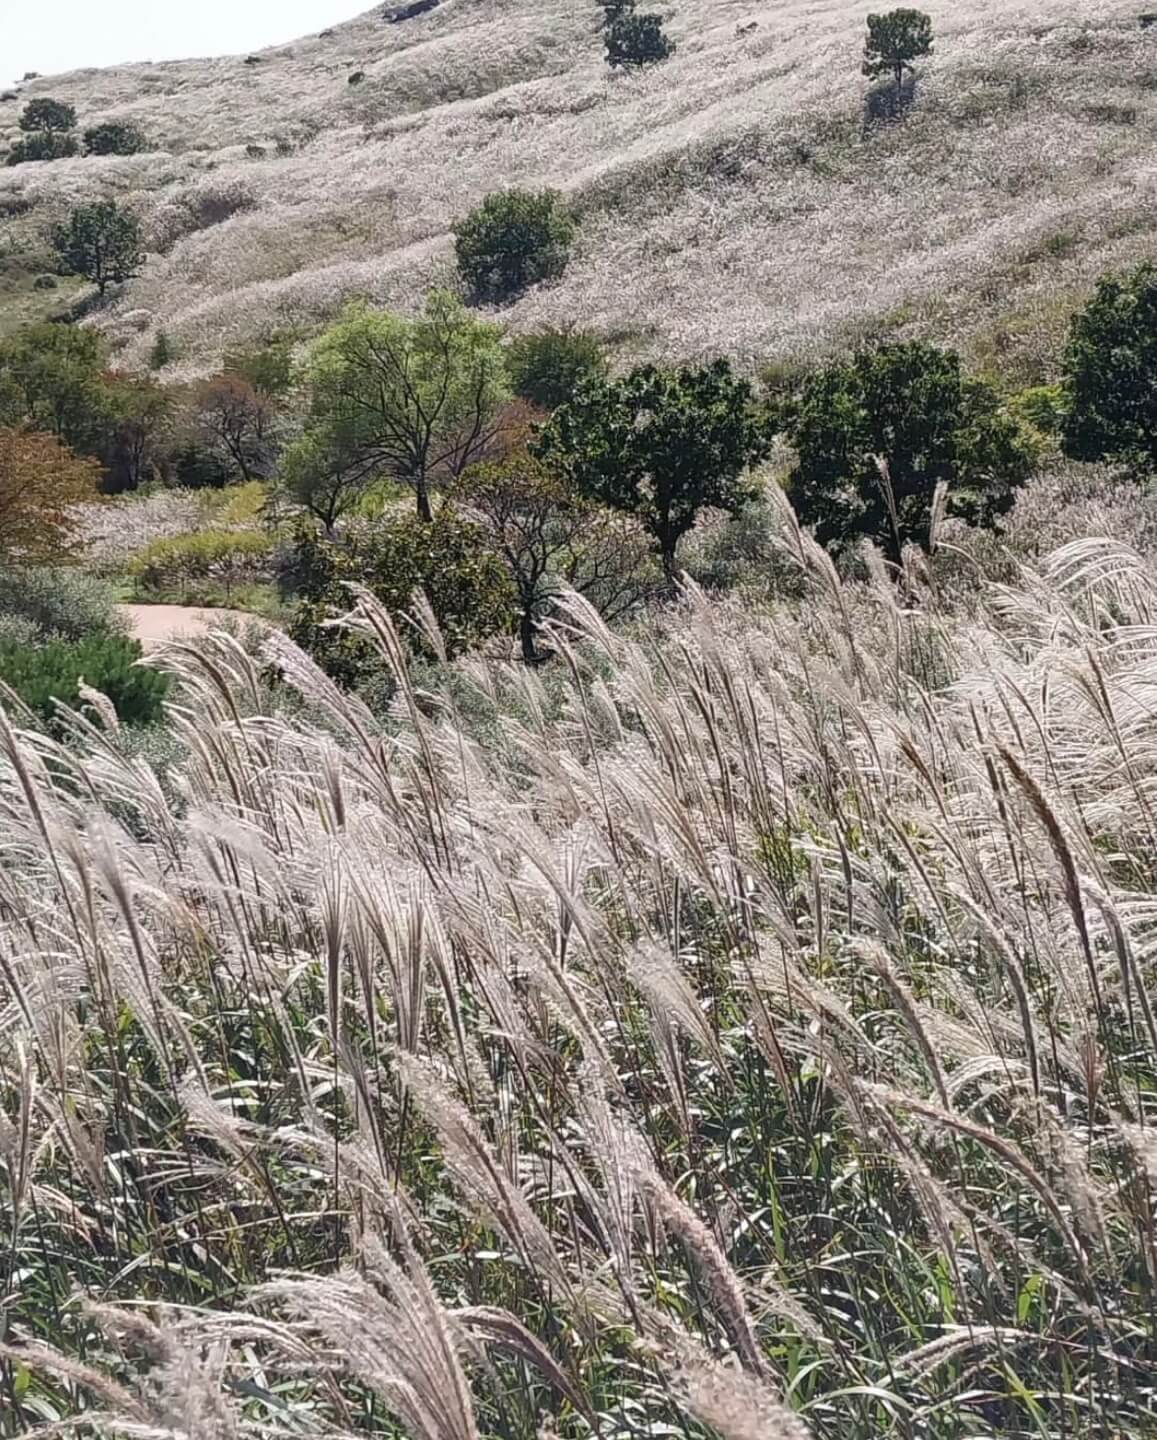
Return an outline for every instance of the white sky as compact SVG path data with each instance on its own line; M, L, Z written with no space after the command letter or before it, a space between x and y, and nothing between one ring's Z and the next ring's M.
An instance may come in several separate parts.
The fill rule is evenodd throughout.
M102 0L0 0L0 84L5 84L32 70L47 75L81 67L238 53L284 43L356 16L372 6L373 0Z

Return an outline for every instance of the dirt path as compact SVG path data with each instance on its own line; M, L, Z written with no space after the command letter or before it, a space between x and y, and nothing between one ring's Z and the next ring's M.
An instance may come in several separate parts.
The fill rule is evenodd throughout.
M139 642L145 651L153 650L172 640L194 638L228 622L242 622L264 626L269 623L256 616L225 609L188 607L171 605L146 605L124 604L117 607L119 614L125 619L131 635Z

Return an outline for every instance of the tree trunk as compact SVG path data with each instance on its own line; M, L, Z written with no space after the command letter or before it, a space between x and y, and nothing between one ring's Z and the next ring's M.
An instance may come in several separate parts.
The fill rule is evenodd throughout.
M426 481L424 476L420 476L416 482L417 515L423 521L429 523L434 519Z
M536 629L532 611L528 606L521 614L519 625L519 635L521 644L522 658L525 664L532 666L537 665L540 659L536 646Z

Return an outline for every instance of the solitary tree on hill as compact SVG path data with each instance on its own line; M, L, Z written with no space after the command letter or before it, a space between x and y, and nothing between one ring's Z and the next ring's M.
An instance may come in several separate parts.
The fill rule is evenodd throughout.
M139 273L145 260L139 223L135 216L111 200L80 206L73 211L68 221L54 229L52 241L63 268L69 273L80 275L96 284L102 297L110 283L122 284Z
M77 121L75 107L49 98L38 98L29 102L20 117L19 128L26 133L53 133L62 134L70 132L75 128Z
M639 68L668 59L676 50L675 42L664 34L662 16L655 13L635 13L633 0L626 4L607 8L604 28L604 39L607 61L611 68Z
M900 8L885 14L871 14L868 18L868 34L865 46L863 72L866 77L873 79L886 74L893 74L898 97L902 91L904 72L912 70L914 61L932 54L933 45L932 22L928 15L913 8Z

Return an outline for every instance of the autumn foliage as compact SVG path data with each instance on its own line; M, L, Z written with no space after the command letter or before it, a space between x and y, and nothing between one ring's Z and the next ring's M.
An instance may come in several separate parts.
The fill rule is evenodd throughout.
M95 460L79 457L50 434L14 428L0 428L0 563L49 564L67 558L74 546L71 506L97 499L101 469Z

